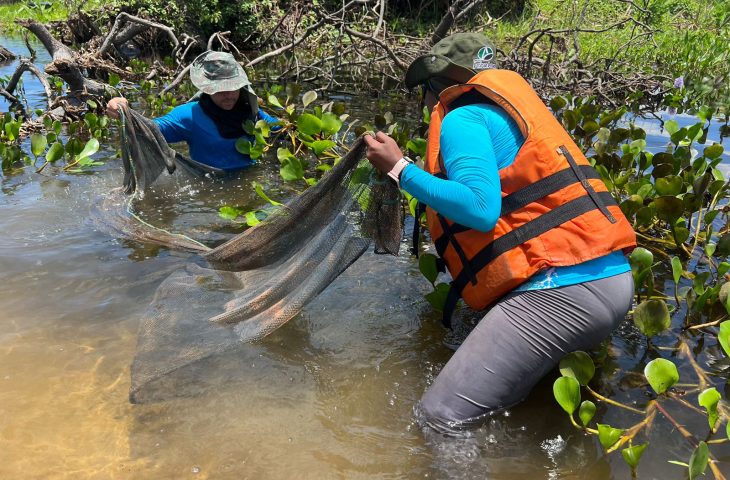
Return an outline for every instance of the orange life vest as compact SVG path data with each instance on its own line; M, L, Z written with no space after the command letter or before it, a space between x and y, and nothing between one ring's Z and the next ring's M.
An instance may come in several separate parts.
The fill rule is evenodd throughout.
M550 267L574 265L606 255L617 250L634 248L636 242L635 233L595 170L591 166L579 148L526 81L517 73L505 70L487 70L477 74L466 84L455 85L443 91L431 116L425 165L426 172L448 179L440 154L439 140L442 121L453 102L463 95L474 90L505 110L518 126L525 140L511 165L500 170L502 197L501 213L496 225L490 232L481 232L455 223L426 207L429 230L437 250L453 278L449 303L455 304L459 294L468 305L477 310L485 309L539 271Z

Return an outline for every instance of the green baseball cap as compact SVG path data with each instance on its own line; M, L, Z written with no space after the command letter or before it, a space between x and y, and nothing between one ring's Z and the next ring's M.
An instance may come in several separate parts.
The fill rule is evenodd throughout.
M497 68L496 58L496 49L493 43L482 34L478 33L456 33L441 40L434 45L428 54L416 58L407 69L405 83L408 88L412 88L427 81L430 77L441 77L451 79L459 83L465 83L478 72L483 70Z
M204 93L212 95L218 92L239 90L243 88L255 95L250 82L243 68L235 59L232 54L226 52L206 51L200 55L192 62L190 70L190 79L194 86Z

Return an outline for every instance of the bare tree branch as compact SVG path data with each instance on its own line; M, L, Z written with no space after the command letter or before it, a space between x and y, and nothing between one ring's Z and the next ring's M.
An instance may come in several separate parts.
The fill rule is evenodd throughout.
M16 58L16 55L12 52L4 47L0 45L0 62L3 62L13 60Z
M102 55L108 51L112 44L116 44L120 41L117 37L117 33L125 22L135 23L141 26L155 28L166 32L173 45L173 53L176 52L179 47L179 42L173 31L173 29L165 25L157 23L135 16L130 15L125 12L121 12L117 17L110 31L99 50L98 54ZM126 33L124 36L127 40L132 37L126 38Z
M250 61L245 65L248 69L268 58L270 58L292 49L298 45L319 27L325 23L325 19L323 18L319 20L319 21L307 28L301 36L290 43L278 49L266 53Z

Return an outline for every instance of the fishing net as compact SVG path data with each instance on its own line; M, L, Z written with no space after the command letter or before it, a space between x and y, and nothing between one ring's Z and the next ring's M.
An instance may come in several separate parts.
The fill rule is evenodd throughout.
M363 158L365 143L360 137L351 149L318 183L277 210L259 224L215 248L210 248L188 237L156 228L140 219L133 210L135 195L125 196L121 188L113 191L97 203L95 217L100 225L125 238L164 245L170 248L198 253L188 263L170 275L158 288L141 322L137 350L131 371L130 401L137 403L159 400L175 394L176 388L169 386L181 377L188 379L197 362L249 342L260 340L297 315L306 304L314 298L366 251L372 240L377 252L397 254L401 239L403 216L399 191L393 183L382 179ZM152 122L130 109L124 109L122 146L126 190L148 188L163 171L173 172L178 162Z

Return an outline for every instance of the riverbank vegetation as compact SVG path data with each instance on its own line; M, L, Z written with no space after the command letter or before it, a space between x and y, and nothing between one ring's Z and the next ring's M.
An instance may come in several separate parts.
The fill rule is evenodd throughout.
M416 54L454 24L461 30L478 29L493 38L502 55L504 65L532 79L547 98L554 93L596 94L611 102L642 94L645 102L691 110L703 105L727 109L730 84L730 4L721 0L614 0L601 2L590 0L530 0L517 2L472 0L422 2L347 2L296 2L258 1L220 2L216 0L200 0L171 3L158 0L116 0L102 7L95 1L18 2L0 6L0 20L3 30L19 31L14 19L32 16L43 23L69 16L65 32L61 21L53 32L68 38L85 39L78 32L82 24L91 24L99 32L109 30L117 12L123 11L173 28L190 55L202 51L217 32L227 32L225 37L254 71L276 72L277 81L310 80L336 87L345 76L349 85L355 82L372 90L399 86L403 69ZM175 48L160 31L141 48L153 49L164 56ZM681 78L686 95L668 99L665 94Z
M20 60L18 72L28 71L46 83L48 109L29 110L17 78L0 79L0 92L14 107L0 119L0 155L6 175L26 164L46 174L58 162L60 172L93 171L99 143L108 140L110 123L102 113L106 98L121 91L149 115L161 115L193 93L186 80L188 63L206 48L230 50L261 84L261 105L281 119L286 144L274 144L268 125L246 125L254 140L242 139L238 148L254 157L279 162L281 181L301 191L317 181L346 149L347 134L379 129L391 132L403 149L422 157L426 143L422 136L428 116L418 111L414 118L397 118L385 108L364 119L349 116L346 103L323 100L317 92L362 95L402 91L402 75L410 60L448 32L478 29L494 39L504 66L526 75L590 159L635 229L641 246L630 255L638 302L632 316L636 333L634 368L620 368L607 349L586 360L585 354L573 354L564 363L554 394L577 428L596 436L608 453L619 449L633 470L652 436L650 428L661 416L688 442L692 457L669 459L684 462L691 479L708 466L717 479L725 478L712 451L730 438L730 417L726 389L730 350L729 298L730 188L723 145L708 138L711 126L720 122L720 136L727 136L730 101L730 4L724 1L674 0L534 0L523 3L468 0L421 2L396 1L304 2L191 0L186 2L119 0L106 6L52 2L34 7L26 22L10 13L16 3L0 7L3 27L31 33L43 43L53 59L41 73L26 59ZM674 119L661 123L670 138L662 149L648 149L645 131L633 124L630 115L650 114L658 118L664 110L694 113L697 123L681 128ZM633 425L591 424L597 407L591 400L580 401L583 392L599 403L599 416L617 407L638 415ZM422 272L435 287L427 300L440 309L448 286L440 282L429 256L421 257ZM222 216L252 227L266 214L264 209L249 211L229 205L221 209ZM676 419L697 415L703 428L687 429ZM277 205L258 184L254 187L264 201Z

